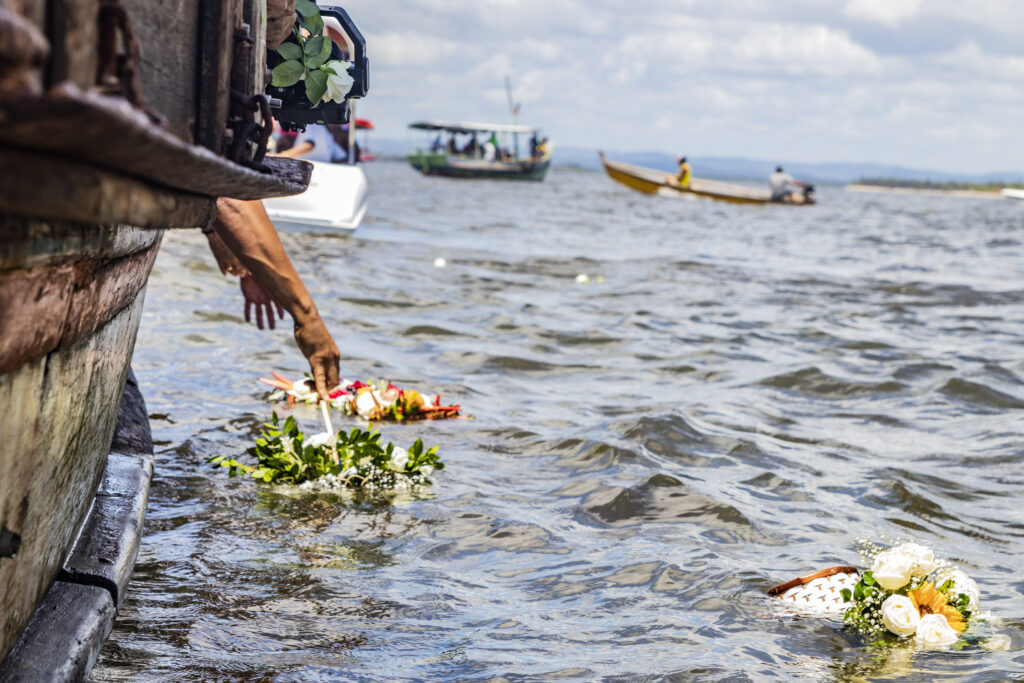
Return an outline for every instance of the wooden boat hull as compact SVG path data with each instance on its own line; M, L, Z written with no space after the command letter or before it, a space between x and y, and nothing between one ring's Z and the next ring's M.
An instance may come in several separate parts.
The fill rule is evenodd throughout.
M0 470L0 532L19 539L16 556L0 558L0 661L11 647L62 564L89 509L106 462L143 307L144 289L164 231L111 226L98 227L5 216L0 222L0 379Z
M513 162L488 161L434 153L415 152L407 156L411 166L425 175L432 175L457 178L475 178L544 181L550 165L550 159L511 161Z
M125 588L86 572L55 582L95 501L97 511L111 495L97 491L108 459L143 307L144 292L165 228L206 226L216 215L216 197L255 199L301 193L308 183L310 167L302 161L259 160L262 140L233 134L267 122L258 111L263 90L265 3L238 0L161 2L19 0L0 4L0 250L0 550L0 667L52 584L65 596L68 584L85 585L110 595L111 612ZM66 654L49 649L53 661L37 661L40 673L29 680L58 680L70 664L84 680L92 662L57 661ZM88 607L63 613L72 621L90 622L97 642L105 635ZM135 555L128 552L125 580Z
M788 205L807 205L815 202L796 199L784 202L773 202L769 192L739 185L697 178L692 179L690 186L685 188L675 183L667 182L666 173L660 171L609 160L599 153L601 161L607 175L617 182L636 191L647 194L667 194L694 197L740 204L764 205L769 203Z

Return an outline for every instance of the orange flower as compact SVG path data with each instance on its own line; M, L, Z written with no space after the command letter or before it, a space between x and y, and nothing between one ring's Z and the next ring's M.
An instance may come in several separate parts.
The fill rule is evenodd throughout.
M935 588L932 582L926 582L914 590L908 592L907 596L917 608L921 617L927 614L939 614L945 617L950 627L958 633L964 632L965 628L961 614L958 609L948 603L947 596Z

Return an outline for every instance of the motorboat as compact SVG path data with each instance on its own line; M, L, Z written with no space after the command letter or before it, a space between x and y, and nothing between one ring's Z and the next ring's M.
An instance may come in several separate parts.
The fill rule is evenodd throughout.
M368 182L363 169L358 165L321 162L310 162L314 166L308 189L301 194L265 200L264 205L269 216L278 230L287 232L354 231L360 224L368 208Z
M545 143L539 143L540 128L534 126L440 121L423 121L410 124L410 129L436 133L436 138L426 149L420 148L407 156L412 167L423 174L460 178L480 178L543 181L551 164L551 152ZM520 135L525 141L529 135L529 149L527 154L520 155ZM460 135L469 136L464 143L456 138ZM498 145L489 141L497 139Z
M602 164L609 177L627 187L646 194L661 194L673 196L685 196L737 203L764 205L768 203L794 206L815 204L813 185L804 185L801 192L793 194L784 201L773 201L769 191L726 182L695 178L685 187L673 181L669 175L662 171L609 160L599 151Z

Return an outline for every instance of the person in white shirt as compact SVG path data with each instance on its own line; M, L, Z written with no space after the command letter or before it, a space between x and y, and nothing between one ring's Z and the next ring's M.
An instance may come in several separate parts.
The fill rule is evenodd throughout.
M794 193L794 188L802 186L801 182L797 181L790 175L784 172L782 167L779 165L769 179L771 190L771 201L787 201L790 196Z

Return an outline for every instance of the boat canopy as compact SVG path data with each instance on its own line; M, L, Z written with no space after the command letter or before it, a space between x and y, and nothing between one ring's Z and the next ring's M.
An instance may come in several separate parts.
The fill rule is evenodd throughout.
M484 132L507 133L534 133L540 130L540 127L524 125L494 124L469 122L426 121L408 124L410 129L433 131L447 131L455 133L475 133Z

